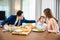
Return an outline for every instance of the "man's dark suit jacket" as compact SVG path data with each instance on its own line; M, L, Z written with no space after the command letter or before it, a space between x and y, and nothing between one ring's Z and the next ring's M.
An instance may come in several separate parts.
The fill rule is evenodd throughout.
M1 25L4 26L5 24L9 24L14 25L17 17L17 15L11 15L11 16L2 22ZM20 25L22 25L22 23L35 23L35 20L26 20L24 17L21 21L20 19ZM17 25L16 24L16 26L17 26Z

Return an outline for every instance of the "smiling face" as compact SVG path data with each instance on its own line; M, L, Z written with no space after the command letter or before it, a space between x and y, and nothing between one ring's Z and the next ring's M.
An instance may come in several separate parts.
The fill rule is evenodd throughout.
M43 17L41 17L40 20L40 22L45 23L46 19Z
M24 16L24 14L21 14L21 16L18 16L18 20L22 20Z
M46 19L42 18L41 17L40 22L44 23L46 21L44 20Z

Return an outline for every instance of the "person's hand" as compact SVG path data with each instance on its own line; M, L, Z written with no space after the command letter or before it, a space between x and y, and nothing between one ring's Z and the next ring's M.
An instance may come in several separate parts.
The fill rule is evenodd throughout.
M2 25L0 25L0 28L2 28Z
M39 18L35 21L38 22L39 22Z

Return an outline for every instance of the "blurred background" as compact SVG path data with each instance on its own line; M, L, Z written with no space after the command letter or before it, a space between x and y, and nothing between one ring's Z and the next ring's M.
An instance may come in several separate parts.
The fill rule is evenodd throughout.
M60 16L59 18L60 14L60 0L0 0L0 21L5 20L7 18L11 15L16 15L16 13L18 10L22 10L24 13L25 18L29 20L32 19L30 20L35 20L41 16L42 15L44 15L43 11L45 8L49 8L52 9L53 14L59 21L59 27L60 25ZM2 16L1 17L1 15L2 15Z

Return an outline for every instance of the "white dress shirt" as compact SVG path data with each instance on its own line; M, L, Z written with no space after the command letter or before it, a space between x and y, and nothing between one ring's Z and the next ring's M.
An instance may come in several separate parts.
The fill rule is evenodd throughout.
M18 21L18 17L17 17L14 25L16 25ZM18 24L19 26L20 24L20 19Z

